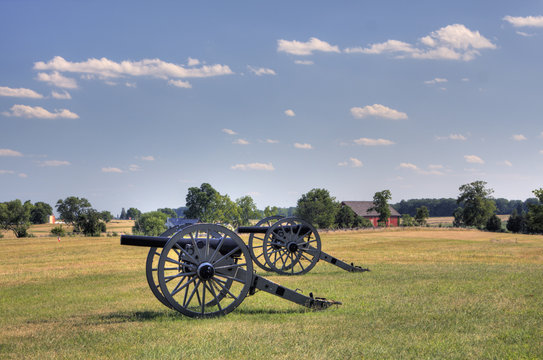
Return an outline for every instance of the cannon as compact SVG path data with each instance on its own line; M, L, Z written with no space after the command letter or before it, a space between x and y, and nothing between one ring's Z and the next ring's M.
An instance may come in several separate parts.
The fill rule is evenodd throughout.
M370 270L338 259L321 250L321 239L316 229L309 223L301 218L272 216L262 220L254 226L238 227L237 233L249 233L248 245L254 262L265 271L270 271L285 275L297 275L304 274L311 270L319 260L323 260L350 272L364 272Z
M253 295L258 290L267 292L311 309L322 310L340 302L317 297L311 293L307 296L295 290L287 288L256 274L253 265L253 259L248 247L236 233L222 226L214 224L195 224L179 229L174 228L159 236L121 235L121 245L142 246L151 248L147 258L147 280L155 296L165 305L187 316L204 318L226 315L239 306L246 296Z

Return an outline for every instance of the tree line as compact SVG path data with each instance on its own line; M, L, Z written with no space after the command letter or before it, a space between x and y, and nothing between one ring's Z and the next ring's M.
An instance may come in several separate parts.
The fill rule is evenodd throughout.
M444 217L453 216L455 210L463 204L457 204L457 199L451 198L440 198L436 199L426 198L416 199L403 200L392 205L400 214L408 214L411 216L415 216L418 208L424 206L428 209L430 217ZM502 198L493 199L496 207L496 214L501 215L507 215L512 214L516 209L517 213L528 212L530 204L538 204L539 200L536 198L529 198L524 201L520 200L510 200Z
M361 228L374 226L369 220L359 216L348 206L343 206L325 189L312 189L298 199L296 207L282 208L268 206L263 210L258 210L252 198L247 195L233 201L227 194L221 194L208 183L204 183L199 187L188 188L185 207L176 209L164 208L145 213L135 208L122 209L120 218L136 220L132 232L150 235L158 235L164 231L167 218L179 216L179 209L183 209L183 217L190 218L209 223L220 223L234 227L250 224L250 220L276 215L290 216L295 215L304 219L319 228ZM512 209L506 228L513 232L543 233L543 189L533 190L535 198L523 202L516 200L492 199L493 190L486 187L487 183L483 181L476 181L459 187L460 194L457 199L414 199L393 204L402 215L401 225L406 226L425 225L428 217L437 215L454 216L454 226L464 226L495 231L502 231L499 205L503 212ZM63 200L59 199L55 207L65 223L73 226L74 232L86 235L97 235L105 231L106 225L113 217L109 211L100 212L94 209L87 199L72 196ZM29 201L22 203L19 199L0 204L0 228L13 231L17 237L28 236L27 230L31 223L45 223L53 210L48 204L40 202L33 204ZM389 201L392 197L389 189L374 193L373 208L379 215L379 226L387 226L390 215ZM59 233L63 231L61 227L53 229Z

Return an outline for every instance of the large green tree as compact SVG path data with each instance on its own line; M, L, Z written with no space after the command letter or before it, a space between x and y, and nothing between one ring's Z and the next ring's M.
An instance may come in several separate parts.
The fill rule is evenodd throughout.
M506 226L507 230L508 230L514 233L520 233L525 232L526 228L526 214L523 212L519 213L515 208L512 213L508 219Z
M258 211L255 203L251 196L247 195L236 200L236 204L238 207L239 211L240 225L244 226L249 224L251 219L254 219L258 217Z
M208 183L204 183L199 187L193 187L189 188L186 198L186 203L187 209L185 212L185 218L199 219L202 221L209 217L209 213L212 212L212 206L215 201L216 203L216 196L220 194Z
M526 224L528 232L533 233L543 233L543 189L541 188L533 191L534 195L538 198L540 204L529 204L529 210L527 214Z
M485 227L490 217L495 214L496 208L494 201L491 197L493 190L486 187L487 183L483 181L474 181L474 182L460 186L459 188L460 194L456 202L461 205L463 204L463 208L460 217L463 225L481 228Z
M376 211L379 215L379 223L384 226L387 226L389 219L391 215L390 207L388 202L391 198L391 194L390 190L383 190L374 194L373 201L373 207L367 210L372 212L372 210Z
M422 206L418 208L417 207L416 213L415 220L418 225L422 226L426 225L427 221L427 219L429 216L429 211L427 207L426 206Z
M99 236L102 231L105 231L105 223L102 219L103 214L91 208L85 208L79 213L75 224L79 232L80 232L87 236Z
M316 188L311 190L307 193L302 195L297 204L296 214L303 219L320 228L329 228L335 223L336 214L339 210L339 203L335 201L335 198L331 196L328 190Z
M135 222L135 226L133 228L133 232L151 236L155 236L159 235L166 230L165 222L167 221L168 216L162 212L156 211L143 213Z
M74 232L80 232L81 230L78 226L77 221L78 217L86 211L92 208L90 203L87 199L83 198L79 198L74 196L70 196L64 200L60 199L57 201L56 208L62 220L67 224L74 225Z
M31 209L30 220L33 224L44 224L48 222L49 218L49 216L53 214L53 210L51 206L48 204L44 202L36 202Z
M28 235L27 231L30 226L30 216L33 206L30 201L26 201L24 204L18 199L6 202L0 204L0 229L13 231L16 237L24 237Z
M127 219L129 218L133 220L137 220L141 215L142 214L141 211L136 208L132 207L125 212L125 218ZM124 211L124 208L123 209Z
M168 218L176 218L178 217L176 212L174 209L170 208L160 208L156 210L159 211L167 215Z

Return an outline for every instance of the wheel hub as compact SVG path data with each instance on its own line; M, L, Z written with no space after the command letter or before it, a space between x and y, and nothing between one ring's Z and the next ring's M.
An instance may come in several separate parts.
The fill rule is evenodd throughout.
M295 242L291 242L287 245L287 249L292 253L296 252L297 250L298 252L298 244L294 243Z
M211 279L214 275L215 274L215 270L213 266L209 263L205 262L206 263L203 263L198 266L197 273L200 279L203 280L207 280Z

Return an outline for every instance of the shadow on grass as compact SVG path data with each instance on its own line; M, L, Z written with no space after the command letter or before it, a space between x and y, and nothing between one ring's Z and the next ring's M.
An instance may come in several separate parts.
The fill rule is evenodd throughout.
M107 324L133 322L157 321L163 320L169 321L188 320L195 319L172 310L173 311L136 311L132 312L128 311L122 312L116 312L99 316L96 319L96 323ZM286 309L282 310L266 309L242 309L238 308L232 312L232 314L249 315L267 315L290 314L303 313L311 311L311 310L303 308L299 309Z
M99 323L115 323L136 322L155 321L159 319L166 320L174 319L178 319L182 315L180 313L174 312L165 311L161 312L157 311L135 311L133 312L127 311L123 312L118 312L102 315L97 318Z

